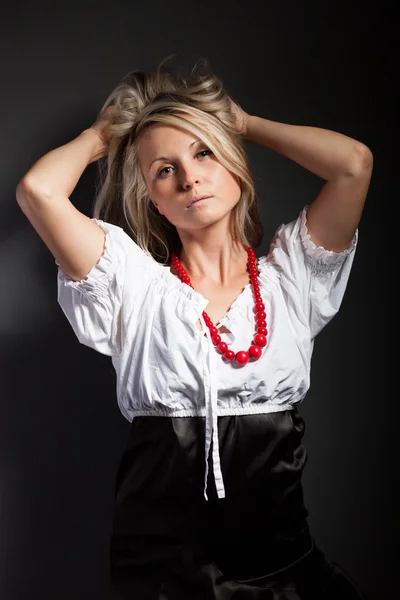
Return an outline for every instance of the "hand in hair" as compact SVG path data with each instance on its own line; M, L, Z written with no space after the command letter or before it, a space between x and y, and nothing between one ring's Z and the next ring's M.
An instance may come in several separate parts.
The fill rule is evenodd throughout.
M94 159L96 160L103 157L107 155L108 151L109 143L109 134L108 130L110 125L113 123L115 112L114 106L110 105L103 111L99 115L95 122L90 128L90 129L95 131L98 137L99 141L98 147L96 149L95 155Z
M237 104L230 98L231 106L231 110L235 116L236 120L235 127L237 132L245 137L247 133L247 123L250 115L246 112Z

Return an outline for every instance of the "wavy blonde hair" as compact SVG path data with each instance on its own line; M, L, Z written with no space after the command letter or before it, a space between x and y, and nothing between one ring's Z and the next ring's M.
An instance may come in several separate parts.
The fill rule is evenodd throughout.
M171 72L161 65L155 72L138 70L128 73L107 98L100 111L99 115L113 104L113 121L109 129L109 147L107 156L99 160L95 199L93 207L93 217L107 221L128 230L135 242L148 254L163 264L170 263L172 251L179 254L182 245L176 227L157 211L149 196L144 178L139 165L137 140L143 130L155 123L163 123L181 128L198 136L214 154L218 161L239 179L241 190L240 200L232 210L232 237L247 246L257 247L262 242L263 228L257 209L254 183L242 137L235 129L235 117L231 109L231 101L220 79L209 70L208 63L202 59L187 75Z

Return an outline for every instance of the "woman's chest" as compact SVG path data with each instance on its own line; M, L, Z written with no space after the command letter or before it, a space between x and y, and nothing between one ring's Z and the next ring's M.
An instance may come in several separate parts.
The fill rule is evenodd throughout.
M193 288L197 292L208 302L204 310L210 318L213 324L218 328L221 321L229 312L232 306L236 303L243 293L246 287L250 285L249 275L246 273L239 276L228 285L214 285L210 282L192 281ZM200 330L203 329L199 318L194 325ZM226 326L221 326L220 331L229 332Z

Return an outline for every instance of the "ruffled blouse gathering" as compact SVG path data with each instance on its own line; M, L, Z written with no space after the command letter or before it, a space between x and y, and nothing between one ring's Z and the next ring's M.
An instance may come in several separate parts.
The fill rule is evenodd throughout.
M75 282L64 273L58 263L58 301L80 343L111 357L117 378L117 399L122 414L131 422L136 416L205 417L205 463L204 492L207 499L208 456L211 451L214 478L218 496L223 499L225 491L218 446L218 416L261 414L283 411L293 408L304 399L310 385L311 356L315 337L339 310L346 288L353 261L358 238L358 229L348 249L339 253L315 246L307 231L307 205L295 220L278 228L271 243L268 255L259 257L259 278L261 294L266 307L268 327L268 343L259 359L242 367L224 361L215 348L202 315L209 301L172 274L170 268L157 262L140 248L122 228L98 219L93 219L105 232L104 253L85 279ZM248 347L256 328L252 288L248 283L216 326L228 329L220 333L222 339L235 351ZM200 321L202 330L195 324Z

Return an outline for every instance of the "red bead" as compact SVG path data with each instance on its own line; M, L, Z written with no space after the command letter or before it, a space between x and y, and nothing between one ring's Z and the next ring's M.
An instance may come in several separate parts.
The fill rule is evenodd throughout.
M267 327L267 323L265 319L259 319L261 320L257 320L257 328L260 327Z
M235 356L235 352L231 351L233 350L227 349L224 354L224 358L225 358L230 361L231 359L232 361Z
M221 341L221 336L217 333L212 336L212 340L215 345L218 345Z
M245 364L248 362L250 357L249 356L248 352L244 351L240 351L236 353L236 359L239 363L244 365Z
M266 336L267 336L268 332L267 328L265 327L258 327L257 329L257 333L262 334Z
M261 334L257 334L254 339L255 344L256 344L259 346L263 347L266 345L267 341L267 339L265 335Z
M257 311L257 316L258 320L261 320L266 319L266 312L262 310L261 311Z
M265 306L263 302L261 301L257 301L255 307L256 312L261 311L263 311L265 308Z
M228 346L225 342L221 341L218 345L217 347L218 349L221 353L225 353L227 351L228 347Z
M209 330L212 338L215 334L219 333L218 332L218 329L214 326L212 324L209 328Z
M262 351L260 347L256 345L251 345L249 348L248 352L251 357L257 359L262 355Z

